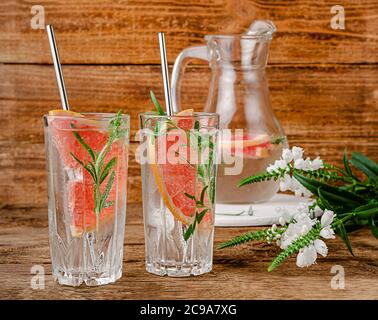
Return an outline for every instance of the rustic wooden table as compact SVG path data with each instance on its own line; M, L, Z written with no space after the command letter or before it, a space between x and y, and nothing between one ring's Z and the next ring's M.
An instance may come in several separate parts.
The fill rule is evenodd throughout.
M131 203L128 207L124 254L124 276L114 284L101 287L84 287L74 288L61 286L55 283L51 276L51 268L48 244L47 213L46 208L28 209L1 209L0 214L0 298L5 299L378 299L378 242L372 238L369 230L361 230L350 236L354 247L355 257L350 256L340 239L329 241L329 257L318 259L318 264L306 269L297 268L293 259L270 274L266 269L276 250L264 244L248 244L238 248L214 251L214 267L211 273L199 277L183 278L174 278L160 277L147 273L144 268L144 244L141 205ZM31 290L31 269L34 264L44 266L46 274L45 289ZM333 276L330 269L335 265L341 265L345 271L345 290L336 290L331 288L331 280ZM215 245L219 243L251 228L216 228Z

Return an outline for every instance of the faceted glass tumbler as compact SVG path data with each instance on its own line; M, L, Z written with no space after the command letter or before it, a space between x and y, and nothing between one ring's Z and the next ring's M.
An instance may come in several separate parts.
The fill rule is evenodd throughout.
M163 276L183 277L193 275L200 275L211 271L213 258L214 214L216 176L217 170L216 158L218 131L218 115L210 113L192 113L184 115L164 116L148 113L140 115L141 131L140 160L142 169L142 181L145 242L146 270L151 273Z
M84 283L89 286L103 285L114 282L122 276L123 249L126 208L127 174L129 141L129 115L101 114L79 114L67 112L62 112L57 114L44 116L45 141L48 185L48 203L49 235L52 264L52 272L54 279L63 285L78 286Z

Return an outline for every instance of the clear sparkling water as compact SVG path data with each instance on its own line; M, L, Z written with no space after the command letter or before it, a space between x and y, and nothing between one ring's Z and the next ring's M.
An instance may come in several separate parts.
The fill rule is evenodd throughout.
M148 164L142 165L143 191L143 204L144 218L145 240L146 270L151 273L163 276L183 277L193 275L199 275L212 271L213 245L214 225L197 228L188 241L184 241L184 234L188 226L175 219L173 215L165 205L163 200L156 186L153 174ZM214 211L210 214L214 215Z
M79 286L84 283L89 286L96 286L111 283L122 277L123 250L126 209L127 156L128 144L127 140L118 142L123 146L118 153L119 160L118 165L115 170L115 180L113 186L116 195L113 206L109 208L108 218L100 220L99 227L85 228L87 216L81 212L75 212L75 208L85 208L88 204L87 200L88 192L78 190L75 194L77 200L74 204L70 198L70 186L78 183L84 186L93 181L85 181L89 176L84 174L84 168L65 163L61 154L48 127L45 130L46 157L47 163L49 238L52 263L52 275L61 285ZM78 215L82 219L77 223Z

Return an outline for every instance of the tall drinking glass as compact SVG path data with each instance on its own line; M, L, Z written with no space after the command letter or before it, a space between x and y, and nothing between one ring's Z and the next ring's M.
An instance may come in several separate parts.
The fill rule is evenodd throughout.
M55 280L64 285L79 286L84 282L90 286L101 285L113 282L120 278L122 274L122 266L126 204L129 131L129 115L116 114L80 114L67 111L56 111L44 116L45 139L48 180L48 207L50 246L52 262L52 273Z
M140 114L141 132L140 159L142 171L143 205L145 237L146 270L151 273L178 277L203 274L212 270L213 249L215 194L217 166L216 159L219 118L217 114L207 113L184 112L174 116L164 116L148 113Z

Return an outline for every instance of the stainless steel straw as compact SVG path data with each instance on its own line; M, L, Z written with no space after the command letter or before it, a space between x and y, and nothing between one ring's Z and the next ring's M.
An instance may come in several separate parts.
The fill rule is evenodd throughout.
M164 33L160 32L158 34L160 51L161 63L162 72L164 87L165 97L166 111L168 116L172 116L173 114L172 102L171 97L171 92L169 80L168 66L166 52L165 40Z
M63 74L59 57L58 49L56 43L54 34L53 27L52 25L46 25L48 37L51 53L54 65L55 72L61 100L62 104L64 110L70 110L68 101L65 87Z

